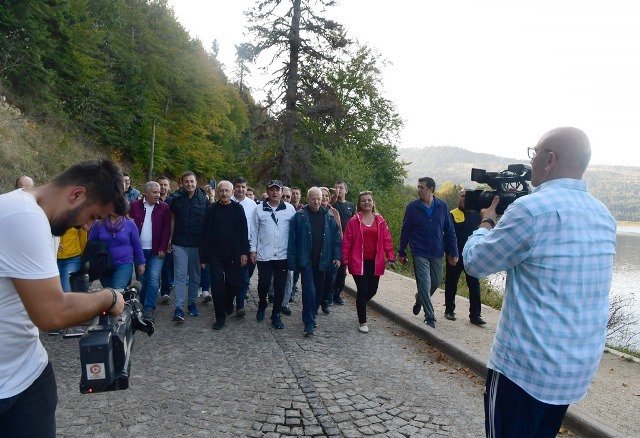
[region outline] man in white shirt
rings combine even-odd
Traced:
[[[274,303],[271,317],[273,328],[280,329],[285,327],[281,320],[280,314],[288,268],[287,259],[287,250],[289,231],[289,225],[295,211],[292,205],[282,200],[282,182],[278,180],[272,180],[268,183],[267,200],[258,206],[254,212],[250,238],[250,261],[257,264],[259,276],[258,283],[259,304],[256,318],[259,322],[264,319],[267,302],[267,294],[272,281],[274,285]]]
[[[123,312],[124,302],[121,294],[107,288],[91,294],[83,293],[63,292],[56,262],[56,250],[51,235],[60,236],[71,226],[81,226],[112,213],[121,215],[126,213],[127,203],[123,193],[122,172],[115,163],[105,160],[95,160],[77,164],[69,168],[48,184],[28,189],[19,189],[0,196],[0,315],[0,387],[0,430],[4,436],[54,437],[57,394],[54,374],[46,352],[39,339],[39,330],[46,331],[79,325],[105,310],[116,316]]]
[[[146,262],[146,269],[139,279],[142,284],[142,290],[140,296],[140,300],[143,305],[143,314],[146,319],[153,321],[155,316],[156,302],[160,284],[160,278],[164,259],[168,249],[171,231],[171,215],[168,204],[160,200],[160,184],[155,181],[148,181],[144,187],[144,195],[141,199],[131,202],[129,215],[134,220],[140,234],[140,240]]]
[[[240,177],[233,180],[234,190],[234,195],[231,199],[241,204],[244,210],[247,222],[248,236],[250,236],[253,216],[258,205],[253,200],[246,196],[247,190],[247,179]],[[236,317],[242,318],[246,313],[244,308],[246,297],[250,283],[250,281],[255,269],[255,263],[248,263],[240,268],[241,282],[236,298]]]

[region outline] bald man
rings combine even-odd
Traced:
[[[28,176],[25,175],[18,177],[15,183],[15,187],[16,189],[21,188],[32,188],[34,187],[34,183],[33,179]]]
[[[518,199],[509,206],[499,221],[495,211],[499,198],[495,198],[491,206],[481,211],[482,220],[479,227],[468,239],[463,252],[465,270],[472,276],[481,277],[500,271],[507,271],[503,308],[489,358],[485,397],[485,424],[487,437],[525,437],[556,436],[569,404],[583,399],[596,372],[604,348],[609,305],[609,294],[616,240],[616,222],[604,205],[589,194],[586,183],[582,178],[590,160],[591,150],[587,136],[580,129],[565,127],[546,132],[535,147],[527,148],[531,159],[533,193]]]
[[[213,330],[220,330],[224,327],[227,314],[233,313],[233,299],[238,296],[238,291],[242,284],[241,270],[247,263],[249,252],[248,226],[244,208],[240,203],[232,200],[234,186],[228,181],[224,180],[219,182],[216,188],[216,195],[217,201],[207,208],[204,225],[204,234],[199,251],[200,261],[204,264],[209,263],[215,315]]]

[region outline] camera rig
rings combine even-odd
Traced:
[[[154,330],[153,322],[143,318],[139,297],[141,284],[136,281],[122,291],[125,302],[124,312],[117,316],[112,316],[105,312],[93,319],[79,342],[82,373],[80,384],[80,392],[84,394],[91,393],[127,389],[129,385],[129,379],[132,353],[135,332],[139,330],[144,332],[151,336]]]
[[[466,191],[465,198],[465,209],[472,211],[479,211],[490,206],[495,196],[499,196],[500,200],[496,208],[496,213],[500,215],[503,214],[507,207],[517,199],[530,193],[531,168],[523,164],[513,164],[508,166],[507,170],[499,172],[488,172],[483,169],[472,168],[471,175],[471,180],[478,183],[488,185],[492,190],[485,190],[479,189]]]

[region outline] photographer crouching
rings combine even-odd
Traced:
[[[39,329],[45,332],[78,325],[105,311],[118,316],[125,309],[122,295],[109,288],[92,293],[64,293],[60,282],[53,236],[61,236],[69,227],[86,225],[111,213],[122,215],[127,212],[127,202],[123,194],[123,176],[119,166],[105,159],[79,163],[67,169],[50,183],[30,189],[19,189],[0,196],[0,432],[1,436],[54,437],[56,433],[55,412],[58,399],[54,373],[46,352],[39,339]]]
[[[537,437],[557,436],[569,404],[584,398],[598,367],[605,343],[611,281],[616,240],[616,222],[604,205],[588,193],[587,183],[582,178],[590,160],[591,148],[587,135],[575,128],[557,128],[545,134],[534,148],[529,148],[532,172],[531,183],[538,188],[532,193],[514,200],[498,221],[496,211],[500,198],[496,195],[490,207],[481,210],[482,219],[479,227],[469,238],[463,250],[464,268],[471,276],[484,277],[495,272],[506,271],[507,277],[502,311],[487,365],[488,371],[484,400],[486,435],[492,437]]]

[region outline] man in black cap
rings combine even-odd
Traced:
[[[294,206],[281,200],[283,184],[278,180],[272,180],[268,182],[267,200],[259,205],[254,212],[250,240],[250,263],[257,263],[258,273],[258,286],[259,304],[256,317],[258,322],[264,320],[267,303],[267,294],[272,281],[274,286],[274,303],[271,317],[272,325],[277,329],[283,329],[284,325],[281,320],[280,314],[288,268],[287,261],[287,250],[290,222],[295,213]]]

